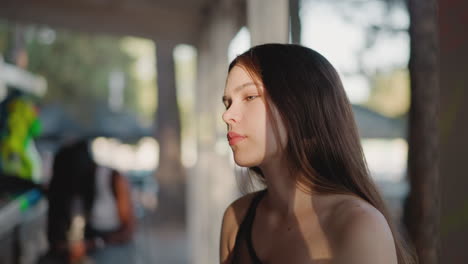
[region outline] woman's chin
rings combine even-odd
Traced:
[[[234,155],[234,159],[236,164],[241,167],[254,167],[259,165],[260,163],[260,162],[254,159],[241,157],[236,157],[238,156]]]

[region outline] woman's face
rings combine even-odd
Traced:
[[[228,132],[227,137],[233,152],[236,164],[243,167],[247,167],[260,166],[278,158],[281,151],[274,135],[271,117],[268,115],[264,88],[262,84],[252,79],[248,73],[240,66],[233,67],[228,76],[223,98],[223,103],[227,107],[222,117],[224,121],[228,126]],[[270,102],[271,109],[275,118],[278,122],[279,137],[282,142],[282,146],[285,146],[286,140],[286,132],[278,113],[274,107]]]

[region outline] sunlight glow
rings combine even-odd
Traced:
[[[142,170],[154,170],[157,168],[159,159],[159,146],[156,140],[150,137],[145,137],[139,140],[137,144],[134,145],[124,144],[115,139],[100,137],[94,140],[91,145],[92,154],[95,160],[99,165],[106,166],[117,169],[121,171]]]

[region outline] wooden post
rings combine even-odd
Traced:
[[[439,202],[439,157],[438,138],[439,102],[438,48],[437,35],[436,4],[435,0],[408,0],[408,5],[410,16],[410,29],[411,49],[409,66],[411,83],[411,101],[409,127],[408,173],[410,185],[410,191],[406,206],[405,219],[409,234],[414,243],[421,263],[428,264],[438,264],[439,224]]]
[[[159,197],[159,206],[158,213],[160,221],[167,221],[185,223],[185,204],[186,190],[185,185],[186,181],[185,172],[181,162],[181,128],[175,81],[175,68],[173,55],[174,43],[164,41],[156,42],[157,69],[158,97],[158,105],[156,122],[157,126],[156,137],[158,141],[160,150],[159,157],[159,166],[156,172],[156,177],[160,186]]]

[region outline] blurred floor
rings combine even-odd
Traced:
[[[118,264],[122,263],[143,264],[184,264],[188,263],[188,241],[186,232],[182,227],[174,226],[169,224],[165,225],[156,225],[154,219],[154,215],[147,215],[139,220],[134,242],[130,244],[122,246],[110,247],[97,252],[91,256],[92,263],[101,264]]]

